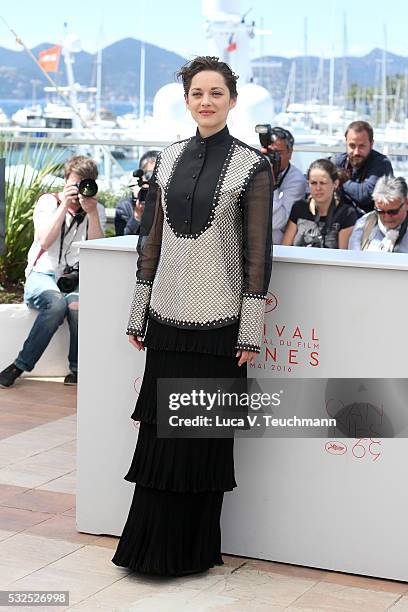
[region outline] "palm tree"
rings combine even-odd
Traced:
[[[56,172],[62,168],[63,149],[58,150],[54,144],[40,144],[30,147],[28,143],[18,153],[12,141],[1,140],[0,145],[0,157],[4,157],[6,161],[5,208],[5,248],[0,257],[0,284],[6,281],[17,283],[23,280],[28,251],[33,239],[33,212],[35,204],[41,194],[47,192],[52,191],[52,187],[56,180]],[[17,165],[12,166],[12,161]]]

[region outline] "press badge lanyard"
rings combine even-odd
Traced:
[[[290,168],[290,161],[286,169],[280,178],[278,179],[277,184],[277,189],[279,189],[283,182]]]
[[[58,263],[60,263],[62,255],[63,245],[64,240],[74,225],[77,225],[73,238],[69,247],[71,246],[74,240],[80,224],[84,219],[86,215],[79,214],[75,214],[72,222],[66,232],[65,231],[66,223],[65,218],[61,228],[60,245],[59,256]],[[34,268],[37,263],[39,259],[46,250],[46,249],[41,248],[33,264],[32,268]],[[53,194],[57,201],[57,207],[62,203],[57,193],[53,193]]]
[[[66,257],[75,239],[79,226],[85,218],[85,214],[79,213],[73,215],[73,219],[66,232],[65,230],[66,226],[65,219],[62,225],[61,231],[59,256],[58,263],[60,264],[62,256],[63,246],[64,240],[69,233],[72,227],[76,224],[76,227],[71,241],[66,250],[65,257],[65,262],[67,263]]]
[[[327,214],[326,219],[322,228],[321,229],[319,225],[320,221],[320,215],[317,209],[314,216],[314,220],[320,230],[321,234],[323,237],[323,241],[324,245],[325,243],[326,236],[332,224],[335,212],[337,207],[334,198],[331,203]]]

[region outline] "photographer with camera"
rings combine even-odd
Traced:
[[[151,176],[157,159],[158,151],[152,150],[145,153],[141,158],[139,164],[139,169],[133,172],[134,179],[130,182],[131,194],[119,201],[116,208],[115,215],[115,230],[116,236],[139,234],[141,218],[144,210],[145,202]]]
[[[70,344],[68,357],[70,372],[65,378],[64,384],[77,384],[78,322],[79,298],[78,290],[79,274],[79,249],[72,246],[75,241],[103,238],[106,218],[103,206],[97,202],[95,196],[98,188],[96,182],[98,172],[94,160],[84,156],[75,156],[66,162],[64,168],[65,185],[62,192],[43,194],[36,203],[33,214],[34,230],[34,239],[28,254],[28,264],[25,271],[26,279],[24,293],[24,300],[28,307],[38,310],[38,314],[29,334],[16,360],[8,367],[0,373],[0,387],[10,387],[24,371],[31,371],[40,358],[60,325],[67,317],[70,334]]]
[[[274,244],[280,244],[286,227],[293,204],[297,201],[304,198],[306,193],[307,183],[306,178],[300,170],[290,162],[293,153],[294,139],[290,131],[279,127],[272,127],[268,124],[260,124],[255,128],[259,135],[262,147],[261,152],[268,155],[271,159],[272,166],[277,165],[277,168],[274,173],[275,183],[275,188],[273,194],[273,215],[272,219],[273,241]]]
[[[309,181],[310,197],[306,200],[299,200],[293,205],[286,230],[283,237],[282,245],[342,249],[347,249],[350,236],[358,217],[356,209],[350,204],[341,199],[339,192],[339,179],[337,170],[333,163],[326,159],[320,159],[315,161],[310,165],[307,176]]]
[[[384,155],[373,148],[374,142],[374,134],[372,126],[364,121],[355,121],[349,124],[345,132],[346,144],[346,152],[337,155],[329,159],[337,166],[340,182],[340,189],[345,200],[356,207],[360,215],[371,211],[375,207],[372,195],[375,186],[379,178],[383,176],[393,176],[393,170],[390,160]]]

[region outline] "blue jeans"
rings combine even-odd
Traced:
[[[72,307],[74,302],[79,302],[78,286],[75,291],[68,294],[62,293],[56,283],[54,274],[31,271],[26,281],[24,292],[24,300],[28,307],[38,310],[38,314],[23,347],[14,363],[20,370],[31,371],[44,352],[55,333],[66,317],[68,321],[70,336],[70,342],[68,358],[70,370],[77,373],[78,349],[78,307]]]

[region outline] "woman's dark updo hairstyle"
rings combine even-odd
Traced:
[[[230,93],[231,98],[236,98],[238,94],[237,93],[236,83],[239,77],[233,72],[228,64],[222,61],[220,61],[218,57],[206,56],[199,56],[182,66],[176,74],[177,79],[182,81],[185,95],[186,97],[190,89],[192,80],[195,75],[202,71],[214,71],[219,73],[223,76]]]
[[[329,175],[333,182],[339,179],[338,171],[335,165],[329,160],[324,158],[322,159],[318,159],[311,163],[308,170],[307,174],[307,178],[309,181],[310,174],[312,170],[317,169],[325,171]]]

